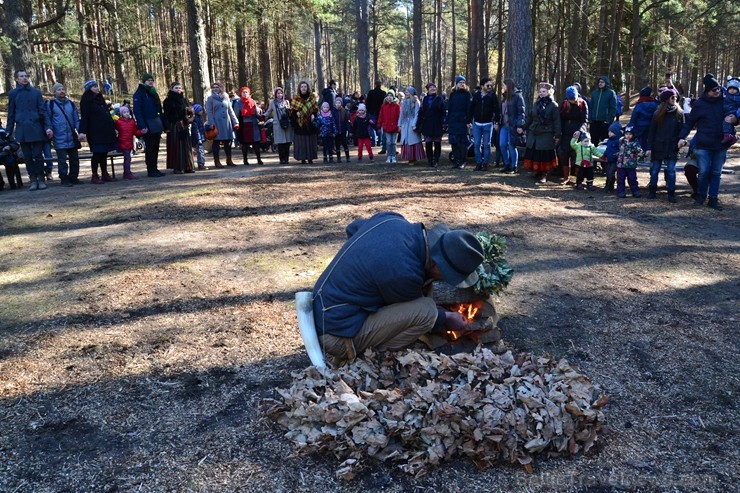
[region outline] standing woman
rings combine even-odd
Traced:
[[[240,88],[239,93],[240,97],[234,103],[234,111],[239,121],[239,129],[237,132],[237,139],[241,145],[244,165],[249,165],[248,156],[248,151],[251,146],[257,158],[257,164],[262,165],[264,164],[261,158],[260,147],[261,138],[258,117],[261,111],[251,97],[251,90],[247,86]]]
[[[235,166],[232,159],[232,144],[234,131],[239,129],[239,124],[227,93],[224,93],[222,82],[214,82],[212,85],[212,94],[207,98],[206,105],[207,121],[205,126],[207,131],[216,127],[217,133],[213,142],[212,151],[215,167],[222,168],[223,166],[220,161],[219,151],[219,147],[223,146],[228,166]]]
[[[581,98],[576,86],[569,86],[566,90],[566,98],[559,110],[560,114],[561,126],[562,134],[567,136],[572,135],[577,131],[582,134],[586,133],[588,120],[588,106],[585,101]],[[558,147],[558,156],[559,166],[562,173],[559,183],[564,185],[568,185],[571,168],[581,164],[576,162],[576,151],[570,146],[570,139],[562,139]]]
[[[437,88],[434,83],[430,82],[426,85],[427,93],[421,102],[417,127],[424,136],[428,164],[432,167],[438,167],[441,153],[441,142],[446,124],[446,107],[444,99],[437,92]]]
[[[300,81],[298,88],[298,92],[293,98],[290,104],[291,119],[294,129],[294,158],[304,164],[308,161],[309,165],[313,163],[313,160],[317,158],[317,141],[316,128],[313,123],[318,113],[317,101],[310,91],[308,83],[304,81]]]
[[[722,169],[727,157],[728,146],[722,144],[723,134],[723,121],[734,125],[738,123],[738,119],[732,115],[725,117],[723,109],[723,97],[722,88],[716,79],[712,74],[706,74],[703,79],[704,93],[692,103],[691,110],[679,135],[678,145],[680,149],[687,144],[686,138],[692,129],[696,126],[696,133],[692,140],[698,168],[698,183],[695,200],[695,206],[701,206],[708,195],[708,207],[718,210],[723,209],[718,200],[718,196]]]
[[[675,203],[676,167],[678,156],[678,137],[684,123],[683,111],[676,102],[677,94],[673,89],[666,89],[660,96],[660,104],[654,114],[645,139],[645,145],[643,149],[651,162],[648,199],[655,199],[659,173],[662,165],[666,164],[665,177],[669,202]]]
[[[425,157],[420,133],[418,132],[417,123],[420,105],[416,90],[412,86],[408,86],[404,93],[405,97],[401,105],[401,110],[398,125],[400,127],[401,145],[401,159],[408,161],[410,165],[414,165],[418,161],[423,160]]]
[[[524,127],[526,120],[526,111],[524,99],[519,88],[517,88],[513,80],[508,78],[504,81],[505,87],[505,91],[502,104],[502,108],[501,125],[499,131],[499,147],[502,154],[504,167],[502,172],[510,174],[516,174],[518,165],[519,155],[516,143],[517,137],[524,133]]]
[[[293,138],[293,131],[290,125],[290,103],[285,97],[284,91],[282,87],[277,87],[274,91],[274,98],[270,102],[267,110],[265,114],[266,119],[272,118],[273,138],[275,144],[277,145],[280,164],[288,164],[289,160],[289,151]]]
[[[116,138],[114,121],[100,90],[98,83],[92,79],[84,83],[84,92],[80,101],[80,140],[87,139],[92,155],[91,163],[92,173],[91,183],[100,184],[117,180],[109,175],[107,168],[107,154],[116,149]],[[101,175],[97,174],[100,168]]]
[[[558,108],[551,97],[554,93],[553,86],[546,82],[540,82],[538,92],[538,98],[533,107],[527,116],[525,127],[527,131],[527,144],[524,161],[524,167],[533,171],[535,180],[539,183],[545,183],[547,175],[550,171],[557,167],[557,160],[555,150],[559,142],[561,134],[561,123]]]
[[[167,150],[166,169],[172,169],[174,174],[190,173],[194,172],[191,141],[189,128],[194,119],[195,114],[190,104],[185,97],[181,83],[175,82],[170,87],[168,94],[163,103],[163,120],[165,129],[167,133],[166,142]]]

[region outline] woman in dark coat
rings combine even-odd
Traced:
[[[239,89],[240,98],[234,102],[234,112],[239,122],[239,130],[236,132],[237,138],[241,145],[244,165],[249,165],[248,157],[248,153],[250,146],[253,150],[257,158],[257,164],[262,165],[264,164],[261,158],[260,145],[261,138],[258,117],[260,113],[260,109],[251,97],[251,90],[246,86]]]
[[[79,140],[86,140],[93,155],[91,160],[92,176],[91,183],[98,184],[117,180],[109,175],[107,168],[107,154],[116,148],[116,138],[114,121],[96,81],[90,80],[85,83],[84,87],[85,91],[80,100],[80,112],[81,116],[79,129],[80,133]],[[97,174],[100,167],[101,175]]]
[[[588,106],[585,101],[581,98],[575,86],[571,86],[566,89],[566,98],[559,110],[560,112],[561,128],[562,134],[567,136],[572,135],[577,131],[585,133],[587,129],[588,117]],[[568,185],[569,177],[571,173],[571,168],[576,166],[576,154],[574,149],[570,145],[570,139],[561,139],[558,148],[558,161],[562,174],[560,180],[560,184]]]
[[[423,134],[426,147],[426,152],[429,166],[435,167],[439,166],[439,161],[441,153],[441,141],[446,123],[446,106],[442,97],[437,94],[437,89],[435,84],[430,82],[426,85],[427,94],[421,101],[417,125],[417,129]]]
[[[555,151],[561,136],[561,122],[558,108],[552,98],[553,92],[553,86],[546,82],[540,82],[538,92],[538,98],[528,115],[525,124],[525,130],[527,130],[527,144],[524,161],[524,167],[535,172],[534,178],[539,183],[546,183],[546,174],[558,166]]]
[[[456,84],[449,97],[447,106],[448,138],[452,148],[452,155],[454,160],[453,167],[463,169],[466,164],[469,136],[468,118],[472,101],[472,96],[466,86],[466,79],[459,74],[456,78]]]
[[[170,87],[168,94],[163,103],[163,121],[167,137],[166,141],[167,147],[167,154],[166,169],[174,169],[173,174],[193,173],[194,171],[189,125],[194,119],[195,113],[183,93],[183,86],[175,81]]]
[[[304,164],[308,161],[309,165],[318,156],[317,149],[317,129],[313,123],[318,113],[317,99],[312,95],[307,82],[301,81],[298,87],[298,92],[290,102],[291,120],[294,130],[294,158]]]
[[[665,178],[669,202],[675,203],[676,165],[678,158],[678,136],[684,124],[684,119],[682,110],[676,101],[677,93],[671,89],[666,89],[660,96],[660,104],[654,114],[647,133],[644,150],[651,163],[648,199],[656,199],[657,184],[659,173],[662,165],[666,165]]]

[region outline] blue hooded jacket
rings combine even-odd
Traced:
[[[609,79],[605,76],[601,76],[598,80],[603,80],[605,84],[604,90],[597,88],[591,93],[591,100],[589,106],[589,110],[591,121],[602,122],[609,122],[613,121],[617,114],[617,97],[615,91],[611,88]]]
[[[722,143],[723,135],[723,123],[725,115],[723,107],[724,102],[722,96],[716,97],[709,97],[705,91],[702,96],[693,102],[691,112],[686,115],[685,123],[679,135],[679,139],[685,139],[694,127],[696,127],[696,132],[693,140],[696,149],[717,150],[727,147]]]
[[[619,152],[620,140],[622,136],[622,129],[620,124],[615,121],[609,127],[609,132],[615,135],[614,136],[610,136],[607,141],[606,148],[604,153],[604,157],[606,158],[608,163],[616,163],[617,159],[617,156]]]

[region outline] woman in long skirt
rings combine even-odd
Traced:
[[[556,154],[556,148],[561,136],[561,122],[558,107],[551,98],[554,93],[553,86],[546,82],[540,82],[538,92],[538,99],[527,116],[525,127],[527,134],[527,145],[524,160],[524,167],[535,172],[534,178],[539,183],[545,183],[547,174],[558,166]]]
[[[318,156],[316,128],[314,122],[318,113],[318,107],[316,99],[311,92],[307,82],[301,81],[298,87],[298,93],[290,102],[291,120],[294,130],[294,158],[304,164],[307,160],[310,165]]]
[[[189,127],[194,118],[194,111],[184,95],[182,85],[176,82],[171,85],[168,94],[163,103],[164,125],[167,132],[166,144],[167,152],[166,169],[172,169],[174,174],[194,173],[192,150]]]
[[[421,134],[417,131],[416,126],[420,104],[415,88],[408,86],[404,92],[404,99],[401,105],[401,110],[398,125],[400,127],[401,145],[401,159],[408,161],[410,165],[414,164],[425,159],[424,147],[422,142]]]

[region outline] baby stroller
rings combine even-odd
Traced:
[[[260,122],[260,134],[261,138],[260,147],[262,151],[267,151],[269,150],[273,152],[277,152],[277,147],[274,143],[273,126],[273,121],[275,121],[271,118],[263,122]]]

